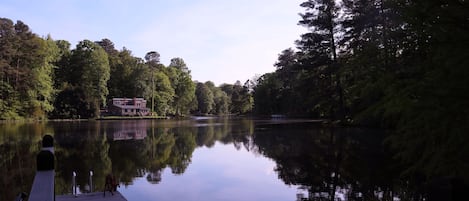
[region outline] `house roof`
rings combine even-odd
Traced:
[[[148,109],[150,108],[136,106],[134,105],[113,105],[113,106],[123,109]]]
[[[141,100],[145,101],[145,99],[143,98],[112,98],[113,101],[119,101],[134,100],[140,100],[141,102]]]

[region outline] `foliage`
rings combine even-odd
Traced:
[[[212,111],[213,108],[215,103],[214,101],[214,97],[213,93],[209,87],[205,84],[203,83],[197,83],[196,88],[195,94],[196,94],[198,106],[198,112],[202,114],[207,114]]]
[[[1,111],[0,115],[2,119],[14,119],[24,117],[37,119],[44,118],[47,112],[49,112],[53,109],[52,104],[55,93],[52,80],[53,74],[54,64],[58,59],[58,48],[49,36],[45,39],[39,37],[31,32],[28,26],[19,20],[15,25],[11,20],[4,18],[0,18],[0,78],[2,94]],[[11,97],[3,97],[3,95],[11,95]]]
[[[1,113],[0,119],[19,119],[20,117],[18,113],[18,111],[21,107],[20,102],[18,99],[19,94],[7,83],[3,82],[0,82],[0,115]]]
[[[280,108],[280,104],[279,97],[281,85],[280,81],[276,78],[274,73],[267,73],[258,78],[258,85],[257,85],[254,93],[255,107],[254,111],[258,114],[265,114],[269,115],[273,114],[277,114],[281,112]]]
[[[101,105],[106,105],[106,98],[109,92],[107,86],[110,75],[110,68],[107,54],[102,47],[91,41],[87,40],[83,40],[78,43],[75,50],[73,50],[71,58],[73,71],[79,78],[76,83],[71,82],[82,88],[85,94],[86,100],[90,109],[91,107],[94,111],[93,117],[98,117]]]
[[[259,114],[282,114],[339,120],[343,123],[348,123],[390,128],[395,132],[387,140],[397,152],[397,156],[408,168],[406,176],[421,174],[429,178],[441,176],[455,176],[469,178],[463,170],[468,167],[460,160],[467,157],[469,153],[468,149],[461,149],[469,140],[462,132],[468,129],[467,98],[468,55],[465,49],[469,43],[468,3],[464,1],[431,1],[370,0],[356,1],[308,0],[300,5],[306,10],[301,15],[300,24],[309,30],[296,42],[297,50],[287,49],[279,54],[275,72],[266,74],[259,78],[254,89],[255,111]]]
[[[92,108],[89,108],[86,100],[86,96],[82,88],[78,87],[67,86],[63,90],[59,92],[54,103],[54,111],[49,115],[53,118],[62,119],[72,118],[70,119],[91,118],[93,113]]]
[[[228,84],[224,84],[220,86],[221,90],[226,93],[229,98],[230,96],[230,113],[235,114],[245,114],[251,112],[253,107],[253,102],[254,102],[252,93],[249,89],[248,82],[249,84],[249,80],[242,86],[240,81],[236,81],[234,85]]]
[[[42,44],[43,49],[39,50],[43,55],[43,61],[36,67],[32,69],[32,88],[27,92],[30,96],[29,99],[31,99],[32,113],[34,117],[38,117],[45,118],[47,112],[51,112],[53,109],[53,100],[55,96],[55,91],[53,85],[54,84],[52,79],[53,75],[53,69],[56,67],[52,64],[57,61],[59,57],[59,50],[54,41],[49,37],[45,40],[40,40]]]
[[[190,110],[197,107],[194,103],[195,97],[195,83],[191,80],[191,75],[187,72],[182,71],[183,68],[175,66],[170,66],[166,69],[171,82],[172,86],[175,92],[175,95],[172,104],[176,116],[181,116],[185,114],[189,114]]]
[[[172,58],[168,67],[172,67],[176,68],[181,71],[185,73],[189,73],[190,75],[190,70],[188,68],[186,64],[182,58]]]
[[[225,91],[228,84],[224,84],[217,88],[214,83],[210,81],[208,81],[204,83],[197,83],[196,88],[196,98],[198,107],[194,112],[198,114],[205,115],[209,114],[214,115],[226,115],[230,113],[231,100],[231,96],[227,95]],[[232,85],[228,85],[230,86],[230,91],[232,94]]]
[[[224,115],[229,113],[229,108],[231,104],[231,101],[227,94],[219,88],[217,87],[213,87],[215,88],[211,88],[214,98],[214,106],[211,113],[214,114],[220,115]]]
[[[171,85],[171,83],[169,77],[163,72],[156,72],[154,78],[155,76],[155,87],[156,91],[154,95],[155,95],[155,111],[156,113],[164,116],[165,115],[172,112],[171,103],[174,98],[175,94],[175,92]]]

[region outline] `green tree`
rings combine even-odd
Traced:
[[[216,87],[214,83],[210,81],[208,81],[203,84],[209,88],[213,95],[213,98],[214,104],[210,113],[213,114],[221,115],[228,114],[230,111],[231,100],[226,93],[220,88],[222,87]],[[226,85],[221,85],[224,86]]]
[[[156,51],[152,51],[148,52],[145,56],[145,60],[149,63],[151,64],[149,65],[155,65],[160,63],[160,54]]]
[[[338,42],[338,36],[342,34],[341,25],[341,21],[339,14],[340,9],[336,4],[334,0],[308,0],[300,5],[306,9],[306,13],[300,14],[302,18],[298,23],[312,31],[302,35],[300,40],[297,41],[298,48],[300,49],[300,58],[303,68],[313,72],[314,76],[310,78],[313,83],[313,91],[319,96],[315,102],[317,104],[313,107],[320,113],[327,117],[337,117],[343,115],[343,97],[340,72],[338,68],[337,58]]]
[[[397,128],[396,134],[391,137],[394,147],[398,152],[398,157],[404,161],[407,166],[409,175],[422,172],[429,179],[441,176],[461,177],[469,182],[469,176],[463,168],[469,166],[463,159],[469,156],[469,149],[463,145],[469,143],[469,138],[465,133],[468,128],[468,102],[467,96],[469,71],[467,67],[469,63],[467,51],[463,51],[469,42],[469,26],[460,24],[466,23],[469,16],[467,10],[469,2],[459,1],[412,1],[397,7],[408,25],[401,42],[408,45],[401,49],[402,53],[398,59],[404,64],[395,74],[395,84],[387,87],[387,92],[392,90],[395,94],[386,94],[379,107],[383,109],[387,121],[392,121]]]
[[[99,45],[88,40],[83,40],[78,43],[76,47],[72,52],[72,56],[71,60],[75,73],[79,73],[79,80],[76,84],[85,91],[86,101],[93,110],[93,116],[98,118],[100,106],[106,104],[106,97],[108,94],[107,82],[110,76],[110,70],[108,58],[106,53]]]
[[[195,98],[195,85],[193,81],[191,80],[191,76],[187,74],[183,73],[179,78],[175,88],[175,96],[174,103],[176,111],[176,115],[181,115],[186,114],[188,113],[190,109],[194,107],[193,102]]]
[[[57,46],[53,40],[49,37],[45,40],[41,39],[37,39],[41,45],[41,49],[38,51],[43,54],[41,63],[38,64],[38,66],[33,67],[31,71],[32,75],[32,80],[31,78],[32,86],[28,91],[31,101],[31,109],[33,117],[38,118],[46,118],[46,113],[53,111],[53,103],[55,96],[55,92],[53,79],[53,69],[55,68],[54,63],[58,61],[59,55],[59,50]]]
[[[229,96],[231,100],[231,96],[233,92],[233,85],[231,84],[223,83],[225,84],[221,84],[219,88],[228,95],[228,98]]]
[[[70,65],[71,51],[71,45],[68,41],[64,40],[57,40],[55,42],[59,50],[59,58],[57,62],[54,63],[56,67],[54,71],[54,85],[56,89],[61,90],[66,87],[66,85],[71,83],[69,83],[71,79],[72,73]]]
[[[169,66],[166,70],[167,75],[170,79],[172,86],[175,91],[175,95],[172,103],[174,112],[177,116],[181,115],[188,114],[190,110],[197,107],[194,103],[195,97],[195,83],[192,81],[190,73],[182,71],[180,67],[173,66]]]
[[[231,101],[227,94],[219,89],[217,87],[217,89],[214,93],[214,98],[215,106],[213,109],[213,113],[216,114],[221,115],[228,114],[229,112],[229,107],[231,103]]]
[[[144,93],[141,89],[141,80],[145,80],[144,74],[141,74],[135,71],[141,70],[138,68],[144,68],[140,65],[143,65],[142,60],[133,56],[131,51],[125,48],[120,51],[114,49],[114,45],[109,39],[104,39],[98,42],[106,51],[108,55],[110,67],[110,78],[108,82],[109,93],[108,98],[121,97],[143,97]]]
[[[209,113],[220,115],[228,114],[229,112],[229,108],[231,104],[231,100],[228,96],[220,87],[216,87],[213,82],[209,81],[203,83],[209,88],[213,95],[214,105],[211,112]]]
[[[0,119],[16,119],[20,118],[18,112],[21,108],[21,106],[19,98],[19,94],[12,86],[5,82],[0,82]]]
[[[139,80],[144,79],[143,75],[136,76],[138,75],[133,72],[137,70],[137,66],[143,66],[142,60],[133,56],[130,50],[125,48],[118,53],[119,61],[114,75],[121,80],[119,85],[117,84],[121,92],[121,97],[143,97],[143,91],[139,90]],[[119,74],[118,77],[116,74]]]
[[[277,77],[275,73],[267,73],[258,78],[258,83],[254,91],[254,109],[257,114],[269,115],[273,114],[277,114],[281,113],[280,106],[280,90],[282,85],[280,81]]]
[[[157,90],[156,90],[154,96],[155,94],[154,100],[155,98],[155,112],[160,115],[164,116],[172,112],[171,109],[171,102],[173,101],[175,94],[175,90],[172,88],[171,83],[169,77],[163,72],[160,71],[156,72],[154,76],[155,80],[155,86]]]
[[[197,99],[198,105],[198,109],[199,113],[204,114],[209,114],[212,110],[214,106],[215,102],[214,101],[214,97],[213,93],[207,85],[203,83],[197,83],[195,93]]]
[[[151,97],[151,111],[155,113],[155,100],[154,100],[156,88],[155,85],[155,78],[154,76],[156,71],[163,71],[165,67],[160,62],[160,55],[158,52],[154,51],[149,51],[151,52],[146,53],[145,57],[146,63],[150,70],[150,78],[149,87],[150,85],[149,97]]]
[[[231,97],[231,104],[232,102],[231,112],[235,114],[244,114],[249,112],[252,110],[253,102],[252,94],[249,91],[249,87],[246,85],[242,86],[239,80],[233,86]]]
[[[87,98],[85,92],[79,87],[75,87],[70,85],[62,89],[57,95],[54,104],[54,109],[49,116],[53,118],[65,119],[69,119],[86,118],[91,117],[90,115],[94,113],[93,108],[90,108],[88,103],[86,101]]]
[[[109,97],[125,97],[123,91],[128,83],[126,79],[130,73],[129,67],[122,60],[119,54],[119,51],[115,49],[114,42],[106,38],[99,41],[94,42],[101,47],[107,54],[109,62],[110,70],[110,78],[108,82]]]
[[[52,80],[54,63],[58,58],[58,49],[50,38],[43,39],[32,33],[28,26],[19,20],[15,25],[11,20],[4,18],[0,18],[0,32],[2,36],[0,39],[0,70],[1,94],[6,95],[11,95],[11,97],[2,97],[1,108],[2,106],[2,118],[19,118],[23,117],[34,118],[44,118],[46,113],[52,110],[52,103],[54,96],[54,90]]]
[[[183,72],[190,74],[190,70],[188,68],[186,64],[182,58],[172,58],[170,62],[170,63],[169,67],[173,67],[178,69],[182,71]]]
[[[148,99],[146,100],[150,100],[152,91],[151,84],[151,75],[152,75],[151,71],[141,58],[135,58],[136,62],[136,66],[132,69],[132,72],[129,78],[128,82],[132,83],[131,86],[134,91],[131,93],[134,93],[136,97],[144,97]]]
[[[10,19],[4,18],[0,18],[0,32],[2,37],[0,37],[0,82],[0,96],[1,94],[0,103],[0,118],[5,119],[16,119],[21,118],[22,115],[21,112],[24,106],[22,103],[21,96],[25,96],[20,91],[18,87],[18,82],[14,82],[20,74],[19,64],[18,62],[14,65],[14,59],[18,53],[18,41],[15,29],[15,24]]]
[[[303,115],[308,114],[309,110],[307,106],[309,101],[307,98],[310,94],[306,89],[311,89],[310,83],[308,83],[311,78],[306,74],[306,70],[301,68],[299,61],[299,57],[297,52],[290,48],[289,48],[279,53],[278,60],[274,65],[276,68],[275,74],[269,78],[274,87],[271,92],[275,93],[276,109],[272,110],[277,114],[292,115]]]
[[[114,43],[109,39],[107,38],[105,38],[100,41],[96,41],[95,43],[102,47],[104,50],[108,55],[108,57],[110,57],[114,56],[118,54],[118,52],[115,47]]]

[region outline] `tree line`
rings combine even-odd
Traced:
[[[298,24],[308,29],[296,42],[296,49],[290,48],[281,52],[275,65],[275,72],[265,74],[260,77],[254,90],[254,111],[263,114],[284,114],[294,116],[304,116],[335,120],[345,123],[394,129],[388,140],[398,153],[397,156],[409,165],[409,172],[419,172],[423,175],[442,175],[444,165],[453,164],[455,169],[461,166],[461,162],[448,161],[449,158],[467,158],[469,151],[463,148],[468,141],[467,135],[469,116],[469,50],[469,5],[467,1],[405,0],[308,0],[300,5],[305,9]]]
[[[213,82],[200,83],[193,81],[188,67],[182,58],[172,58],[168,67],[160,62],[160,54],[156,51],[149,51],[143,59],[132,55],[131,51],[125,47],[121,50],[117,50],[111,40],[105,38],[99,41],[81,40],[72,50],[70,42],[63,40],[53,40],[49,34],[45,39],[32,32],[26,24],[20,21],[15,22],[6,18],[0,18],[0,119],[25,119],[68,118],[97,118],[100,114],[100,110],[106,107],[109,99],[117,97],[144,97],[147,101],[147,105],[155,115],[164,116],[170,115],[179,116],[191,113],[198,114],[212,114],[221,115],[233,113],[238,114],[250,112],[253,102],[251,94],[247,89],[238,82],[234,84],[224,84],[219,87],[214,86]]]

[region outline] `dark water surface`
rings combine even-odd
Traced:
[[[84,193],[89,190],[89,170],[93,171],[93,191],[102,191],[106,175],[112,173],[120,180],[119,191],[130,201],[165,200],[301,200],[404,200],[415,195],[407,183],[399,180],[398,169],[392,159],[391,154],[383,146],[384,133],[379,130],[348,128],[323,128],[314,122],[306,121],[293,121],[233,119],[210,119],[202,118],[182,121],[164,120],[101,121],[30,123],[0,123],[0,200],[4,201],[14,200],[14,195],[22,191],[29,192],[35,172],[35,159],[39,149],[42,136],[50,133],[55,139],[56,173],[56,194],[69,194],[72,190],[72,171],[78,172],[77,180],[80,192]]]

